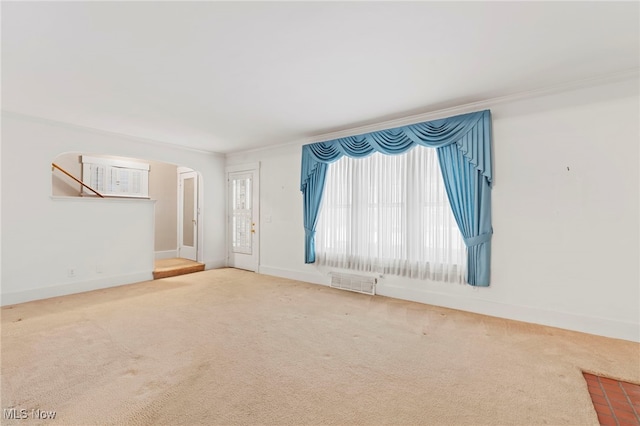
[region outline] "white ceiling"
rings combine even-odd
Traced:
[[[2,109],[8,111],[206,150],[224,153],[289,142],[344,129],[637,68],[640,56],[639,3],[587,2],[462,2],[254,2],[57,2],[31,3],[2,1]]]

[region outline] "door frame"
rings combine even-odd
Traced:
[[[202,217],[203,217],[203,199],[204,193],[202,184],[203,180],[200,172],[188,167],[178,166],[176,177],[178,185],[177,190],[177,201],[176,205],[177,211],[177,242],[176,253],[177,257],[180,257],[180,248],[182,237],[182,224],[181,220],[182,216],[182,204],[180,182],[180,175],[184,173],[193,172],[196,174],[196,181],[197,187],[196,196],[197,194],[196,235],[197,240],[196,249],[196,261],[203,263],[204,255],[203,247],[204,249],[204,229]]]
[[[231,231],[230,227],[231,211],[231,197],[229,189],[230,177],[230,173],[247,172],[254,172],[253,187],[253,191],[256,197],[257,202],[253,204],[253,216],[255,219],[255,229],[256,231],[254,235],[253,248],[256,252],[256,268],[255,273],[259,272],[260,264],[260,235],[261,231],[260,214],[260,161],[253,163],[248,163],[244,164],[227,166],[225,170],[225,176],[226,186],[225,190],[226,218],[226,224],[225,228],[226,232],[226,265],[230,267],[231,249]]]

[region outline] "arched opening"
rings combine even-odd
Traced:
[[[199,172],[182,166],[159,161],[99,154],[72,152],[66,152],[58,155],[52,162],[93,189],[97,190],[107,198],[142,198],[154,200],[154,278],[161,278],[204,269],[203,259],[202,230],[200,218],[202,214],[202,179]],[[58,169],[52,169],[52,197],[77,197],[98,198],[95,194]],[[131,173],[127,173],[127,166],[133,167]],[[186,182],[185,188],[180,186]],[[147,187],[140,190],[141,185]],[[96,167],[93,163],[99,163]]]

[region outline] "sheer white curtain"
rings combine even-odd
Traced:
[[[319,264],[339,268],[405,276],[414,278],[464,283],[466,271],[466,248],[450,208],[439,167],[436,149],[417,146],[406,153],[394,156],[377,153],[365,158],[356,159],[345,156],[329,165],[325,189],[316,232],[316,259]]]

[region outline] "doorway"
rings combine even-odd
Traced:
[[[199,213],[199,195],[198,174],[194,171],[182,171],[179,167],[178,174],[178,257],[195,261],[198,261]]]
[[[259,237],[260,233],[259,212],[259,163],[241,166],[234,166],[227,169],[228,193],[228,266],[255,272],[259,266]]]

